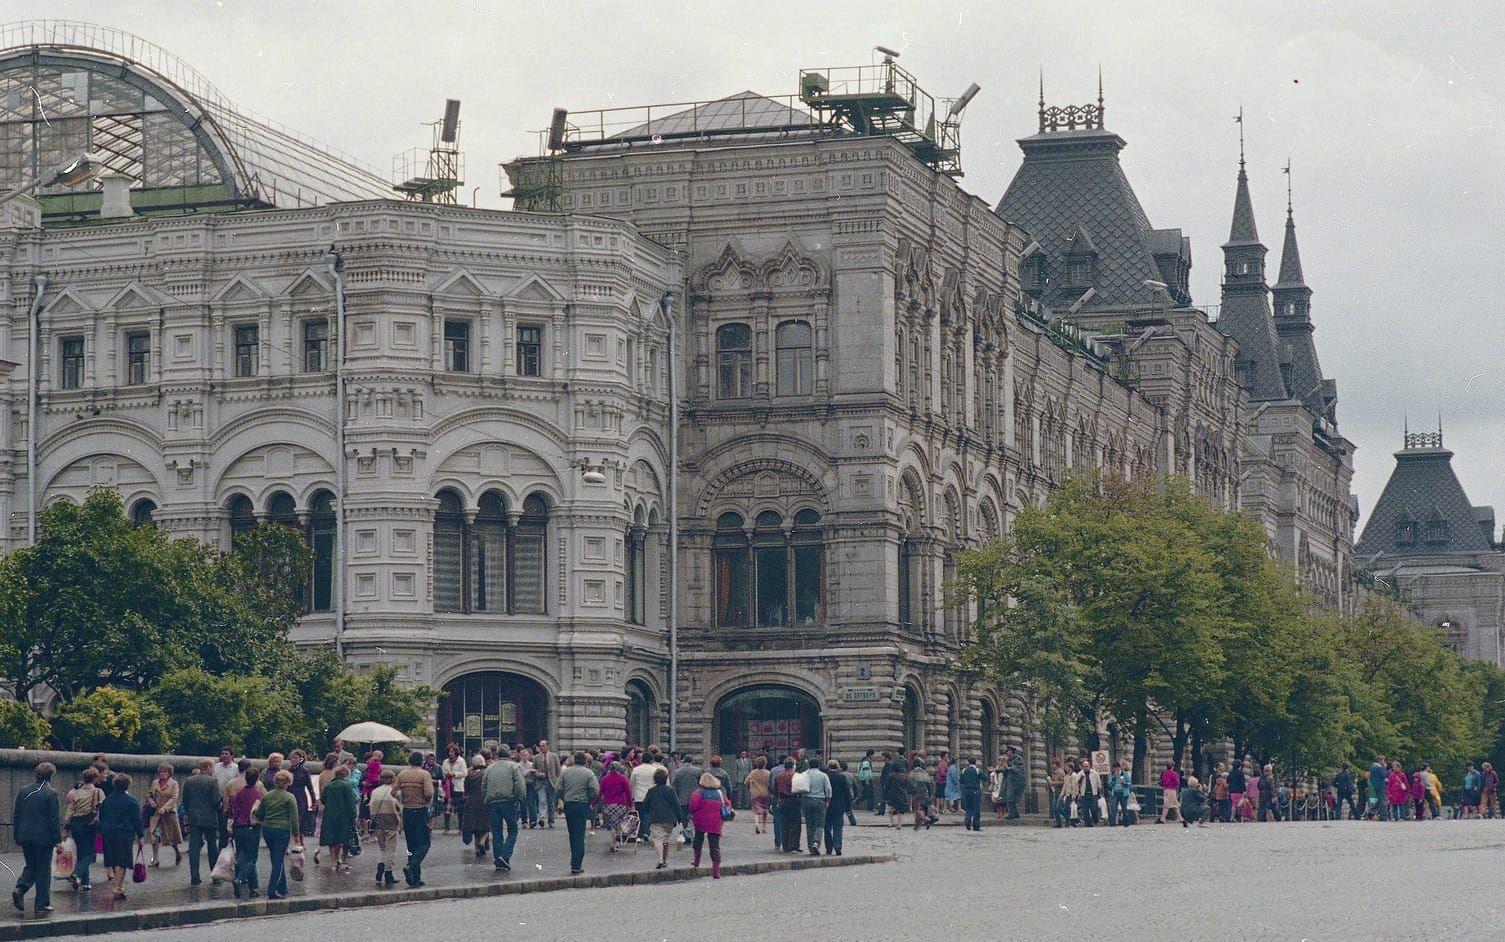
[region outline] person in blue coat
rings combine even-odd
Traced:
[[[100,806],[99,825],[104,847],[104,862],[113,891],[113,899],[125,900],[124,884],[126,874],[133,868],[133,845],[139,846],[145,832],[141,816],[141,803],[127,791],[132,783],[129,775],[117,774],[111,779],[111,791]]]

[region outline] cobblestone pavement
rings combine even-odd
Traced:
[[[869,827],[848,830],[847,853],[892,852],[901,856],[897,864],[664,885],[598,889],[331,912],[153,933],[153,942],[187,942],[211,934],[219,942],[350,939],[369,934],[401,939],[481,931],[488,937],[551,940],[683,940],[776,938],[784,942],[837,940],[1108,939],[1369,940],[1505,938],[1505,902],[1499,892],[1505,821],[1440,822],[1387,824],[1353,823],[1217,826],[1204,829],[1146,825],[1123,829],[989,828],[978,834],[950,828],[917,833]],[[728,843],[745,845],[755,839],[741,820]]]

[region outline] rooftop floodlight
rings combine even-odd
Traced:
[[[1168,285],[1161,281],[1149,279],[1145,279],[1142,285],[1155,289],[1168,290]]]
[[[457,139],[460,101],[456,99],[446,99],[445,108],[442,123],[440,140],[444,143],[455,143]]]
[[[39,177],[22,186],[0,196],[0,205],[45,186],[56,186],[77,187],[93,180],[99,176],[107,169],[102,155],[85,152],[63,166],[50,176]]]
[[[964,91],[963,95],[956,99],[951,106],[948,112],[948,118],[955,118],[964,110],[980,90],[980,86],[974,82]]]
[[[873,48],[887,58],[892,59],[900,58],[900,53],[897,51],[881,45],[878,45]]]

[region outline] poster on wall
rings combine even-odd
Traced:
[[[482,718],[480,714],[467,714],[464,718],[464,734],[466,738],[480,739],[482,734]]]

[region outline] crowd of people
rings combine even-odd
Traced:
[[[158,868],[167,849],[179,866],[186,850],[190,883],[229,882],[237,897],[261,895],[261,847],[267,848],[265,894],[273,900],[288,895],[288,877],[303,875],[305,843],[313,844],[311,865],[350,875],[356,858],[373,848],[375,885],[423,887],[423,868],[435,833],[457,833],[478,859],[490,857],[496,871],[509,872],[521,830],[566,826],[571,874],[583,873],[588,829],[605,830],[609,853],[636,842],[652,845],[662,869],[676,840],[690,845],[695,868],[708,852],[713,878],[721,875],[723,827],[741,809],[751,813],[754,834],[770,834],[777,853],[842,854],[844,830],[861,810],[886,818],[889,827],[931,828],[943,814],[961,814],[967,831],[980,831],[985,802],[999,819],[1019,818],[1027,781],[1024,758],[1012,745],[990,766],[970,756],[870,749],[854,764],[804,753],[710,756],[703,767],[693,753],[667,753],[654,746],[557,754],[545,740],[532,747],[488,743],[468,757],[452,743],[443,757],[416,749],[394,768],[378,748],[359,759],[337,740],[315,774],[303,749],[253,762],[225,747],[216,760],[204,759],[180,782],[171,765],[161,764],[141,800],[131,793],[132,780],[98,755],[64,794],[54,787],[55,767],[40,763],[33,783],[16,795],[13,829],[25,863],[11,897],[18,910],[34,887],[36,912],[48,912],[55,851],[66,836],[74,859],[66,879],[79,893],[93,890],[93,864],[101,858],[112,897],[126,899],[126,876],[143,867]],[[1344,764],[1328,782],[1287,782],[1251,759],[1214,765],[1204,782],[1167,763],[1153,789],[1135,786],[1128,762],[1103,768],[1087,754],[1051,762],[1047,810],[1056,828],[1136,824],[1146,812],[1141,797],[1158,805],[1155,821],[1197,824],[1343,818],[1399,821],[1439,818],[1445,809],[1442,783],[1427,763],[1411,770],[1379,756],[1362,775]],[[1499,776],[1489,763],[1468,763],[1450,811],[1457,818],[1498,816]],[[398,867],[398,835],[406,853]]]

